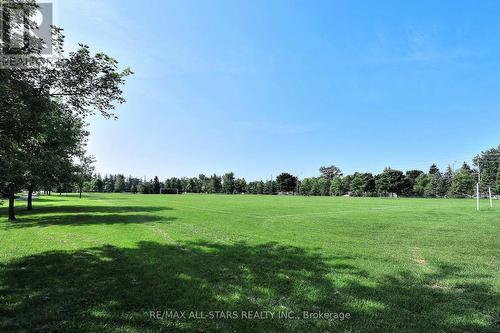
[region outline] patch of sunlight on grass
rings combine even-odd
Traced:
[[[187,281],[191,281],[192,279],[192,277],[185,273],[180,273],[178,274],[177,275],[178,279],[180,280]]]
[[[456,325],[461,325],[465,326],[472,325],[476,326],[487,327],[492,324],[493,317],[478,313],[469,313],[461,316],[452,315],[448,316],[446,321],[451,324]]]
[[[227,294],[219,294],[215,296],[217,300],[224,302],[231,303],[236,303],[240,301],[242,299],[241,294],[239,291],[237,291]]]
[[[101,309],[95,309],[91,311],[90,314],[96,318],[104,319],[108,319],[112,317],[111,313],[108,312],[108,311]]]
[[[349,304],[355,309],[366,312],[372,312],[381,311],[385,309],[386,309],[386,305],[380,302],[375,301],[368,299],[358,299],[351,301]]]

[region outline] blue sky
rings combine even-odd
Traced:
[[[89,44],[94,51],[104,51],[135,71],[124,89],[128,102],[117,109],[119,120],[111,121],[96,117],[92,119],[89,150],[97,159],[97,169],[102,173],[120,173],[151,177],[190,176],[231,171],[250,180],[268,177],[286,170],[302,177],[317,175],[319,166],[334,163],[346,173],[357,171],[379,172],[386,166],[403,169],[427,169],[433,161],[442,167],[455,161],[470,160],[475,153],[500,143],[500,19],[500,1],[185,1],[59,0],[57,4],[57,23],[66,30],[68,49],[80,41]]]

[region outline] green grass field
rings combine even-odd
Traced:
[[[497,207],[476,212],[473,200],[349,198],[316,197],[186,195],[94,195],[82,198],[60,196],[44,197],[36,201],[33,213],[23,212],[23,204],[18,202],[18,222],[7,222],[5,207],[0,210],[0,332],[7,332],[369,332],[500,332],[500,202],[495,202]],[[350,313],[350,319],[304,319],[303,312]],[[187,318],[151,318],[151,311],[186,311]],[[261,314],[261,319],[241,318],[242,313],[252,316],[248,311],[270,311]],[[218,311],[229,311],[239,319],[210,319],[222,315]],[[189,318],[190,311],[197,311],[198,318]],[[293,318],[276,318],[287,313]]]

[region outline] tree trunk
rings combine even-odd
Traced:
[[[28,191],[27,206],[27,210],[30,211],[32,210],[32,204],[33,188],[31,187],[29,187]]]
[[[15,194],[14,185],[10,185],[9,188],[9,207],[8,212],[9,216],[9,220],[14,221],[12,220],[16,220],[14,206],[14,200]]]
[[[82,196],[82,189],[80,186],[79,191],[79,197],[81,200]]]

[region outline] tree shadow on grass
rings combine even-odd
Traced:
[[[175,217],[166,217],[154,215],[130,214],[115,214],[93,215],[80,214],[72,215],[64,214],[62,215],[52,215],[48,217],[38,217],[31,219],[24,219],[19,222],[11,223],[4,225],[4,229],[36,227],[45,227],[57,225],[58,226],[84,226],[100,224],[101,225],[124,224],[136,224],[152,222],[170,222],[176,219]]]
[[[116,224],[125,224],[155,222],[167,222],[175,220],[175,217],[167,216],[160,216],[153,213],[164,211],[173,209],[169,207],[133,206],[93,206],[65,205],[57,206],[39,207],[32,211],[20,211],[17,215],[18,219],[14,222],[7,222],[1,226],[5,229],[35,227],[41,227],[55,225],[60,225],[79,226],[101,224],[105,225]]]
[[[58,205],[56,206],[45,206],[37,207],[32,211],[19,211],[18,215],[23,216],[47,214],[60,213],[72,214],[81,213],[144,213],[164,211],[173,209],[170,207],[146,206],[121,206],[99,205],[87,206],[89,205]]]
[[[496,332],[494,312],[498,305],[498,295],[488,285],[470,282],[457,288],[438,288],[434,285],[444,278],[449,278],[461,271],[453,266],[440,266],[434,274],[416,275],[409,272],[381,278],[371,278],[354,264],[346,264],[352,257],[328,257],[296,247],[283,246],[272,243],[259,245],[194,242],[170,245],[141,241],[136,248],[98,247],[72,252],[53,251],[23,258],[0,266],[0,331],[115,332],[119,331],[140,332],[418,332]],[[241,311],[255,311],[290,312],[301,317],[303,311],[350,312],[351,319],[342,321],[336,320],[275,319],[251,320],[241,318]],[[189,319],[189,311],[203,311],[206,316],[211,311],[236,311],[239,319]],[[151,319],[150,312],[156,310],[186,311],[187,318]]]

